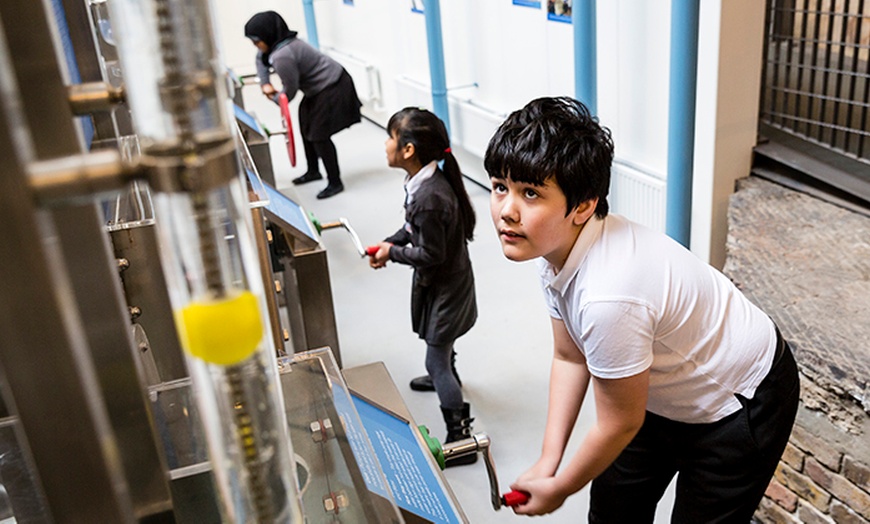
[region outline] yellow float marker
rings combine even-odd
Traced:
[[[184,347],[191,355],[209,363],[221,365],[230,365],[237,364],[249,357],[255,352],[263,336],[263,324],[255,295],[249,291],[245,290],[233,296],[205,302],[192,302],[181,310],[181,324],[183,328]]]

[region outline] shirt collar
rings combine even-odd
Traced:
[[[410,204],[413,200],[414,195],[425,181],[433,176],[437,167],[437,160],[434,160],[423,167],[415,174],[413,176],[409,174],[406,176],[404,185],[406,193],[405,205]]]
[[[585,224],[561,270],[557,274],[554,266],[542,258],[540,267],[541,275],[546,285],[562,295],[567,286],[579,271],[592,245],[600,238],[604,223],[604,219],[600,219],[593,214]]]

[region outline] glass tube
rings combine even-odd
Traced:
[[[263,319],[266,310],[250,215],[228,118],[226,88],[211,30],[211,10],[207,0],[109,0],[109,8],[143,162],[161,173],[153,199],[162,260],[179,335],[197,395],[225,522],[303,522],[291,449],[268,322]]]
[[[230,133],[226,82],[213,36],[211,11],[208,0],[111,0],[108,4],[113,33],[121,60],[128,102],[133,113],[134,124],[144,150],[170,150],[193,145],[184,141],[195,138],[200,147],[222,137],[228,140]]]
[[[112,231],[152,225],[155,224],[151,191],[147,183],[139,180],[133,180],[109,203],[105,212],[107,230]],[[122,161],[132,164],[138,163],[140,157],[138,139],[137,135],[128,135],[126,136],[117,136],[118,147]]]
[[[136,180],[132,182],[114,198],[114,202],[108,202],[105,207],[107,227],[109,231],[152,225],[154,221],[150,190],[146,182]],[[107,0],[88,0],[91,28],[100,66],[101,76],[104,82],[115,88],[123,88],[124,80],[120,65],[108,9]],[[132,133],[130,126],[131,116],[127,104],[115,104],[110,111],[110,118],[114,134],[122,160],[126,163],[135,164],[139,159],[139,137]]]

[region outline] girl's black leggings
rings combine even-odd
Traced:
[[[313,141],[303,137],[303,145],[307,163],[307,173],[317,173],[319,169],[318,162],[322,160],[325,168],[329,184],[341,184],[340,174],[335,145],[330,138],[323,140]]]
[[[452,362],[453,342],[445,345],[435,345],[427,344],[427,348],[425,364],[428,373],[432,378],[435,389],[442,407],[448,409],[460,409],[463,405],[463,399],[460,386],[452,370]]]

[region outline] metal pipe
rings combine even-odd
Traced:
[[[37,202],[42,205],[50,205],[58,203],[68,203],[70,199],[83,198],[89,201],[97,194],[121,189],[132,180],[145,178],[148,172],[143,165],[122,162],[119,152],[115,150],[104,150],[91,153],[34,162],[28,166],[28,179],[30,187]]]
[[[572,12],[572,21],[574,28],[574,54],[575,98],[584,104],[593,115],[597,115],[597,41],[596,18],[596,0],[576,0]]]
[[[672,4],[671,26],[668,137],[668,169],[666,199],[666,233],[684,246],[689,247],[691,232],[692,193],[693,173],[696,93],[698,52],[699,0],[674,0]]]
[[[68,98],[73,114],[81,116],[90,114],[97,111],[106,111],[119,104],[125,101],[126,96],[123,88],[117,88],[105,82],[88,82],[90,83],[76,84],[68,87]]]
[[[426,0],[424,10],[430,71],[433,106],[433,111],[444,123],[449,135],[450,131],[450,125],[444,59],[440,9],[440,0]]]
[[[304,16],[306,24],[306,29],[308,36],[308,42],[313,48],[320,49],[315,13],[313,4],[313,0],[303,0],[303,4]]]

